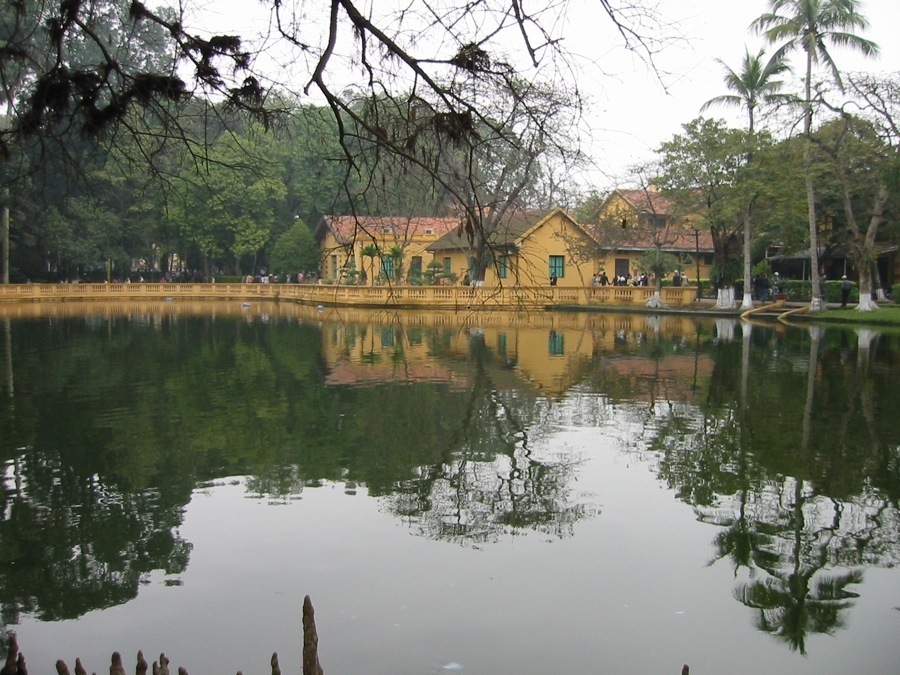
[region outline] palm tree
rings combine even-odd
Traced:
[[[369,267],[370,273],[367,279],[367,285],[374,285],[375,278],[374,267],[374,259],[379,256],[379,248],[374,244],[368,244],[363,246],[360,253],[363,258],[369,258]],[[364,265],[363,273],[365,276],[366,272]]]
[[[393,279],[394,282],[400,282],[403,278],[403,261],[405,257],[405,250],[403,246],[399,245],[395,245],[390,249],[388,258],[392,261]]]
[[[754,140],[755,120],[755,111],[760,104],[788,100],[789,96],[779,93],[783,82],[774,78],[790,69],[781,50],[773,55],[768,61],[764,61],[764,50],[760,49],[757,55],[752,55],[746,50],[740,73],[736,72],[719,60],[725,71],[724,83],[732,93],[716,97],[706,102],[701,108],[702,112],[715,105],[722,105],[746,108],[748,116],[748,130],[751,149]],[[752,198],[748,197],[744,199],[743,214],[743,265],[744,289],[741,309],[749,309],[753,307],[751,289],[751,212]],[[747,151],[747,166],[752,160],[752,150]]]
[[[806,64],[804,95],[804,161],[810,243],[810,267],[812,290],[811,311],[819,311],[824,307],[819,287],[818,248],[814,190],[811,169],[811,134],[813,107],[812,92],[813,66],[821,62],[826,65],[835,83],[842,89],[841,74],[829,51],[829,43],[837,46],[853,48],[867,56],[874,56],[879,52],[876,44],[851,32],[868,28],[868,20],[859,12],[860,0],[770,0],[770,12],[763,14],[751,24],[751,28],[764,35],[768,43],[783,43],[778,53],[801,49],[805,52]]]

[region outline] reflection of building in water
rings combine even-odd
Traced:
[[[323,333],[323,357],[329,368],[328,384],[371,384],[387,382],[442,381],[457,387],[468,387],[470,372],[455,365],[471,357],[476,346],[488,356],[492,367],[510,372],[522,384],[552,398],[561,396],[601,368],[603,375],[618,380],[612,389],[620,391],[627,389],[642,399],[653,400],[665,396],[691,401],[697,389],[697,380],[708,378],[714,365],[709,355],[695,353],[699,326],[692,317],[652,317],[636,314],[602,315],[540,313],[520,315],[499,312],[461,314],[420,312],[407,314],[361,311],[333,313],[321,325]],[[631,356],[623,359],[597,361],[604,355]]]
[[[548,397],[559,397],[597,370],[597,357],[607,355],[631,355],[636,358],[602,362],[603,377],[618,379],[612,389],[621,390],[625,384],[641,398],[652,400],[664,395],[690,401],[698,379],[712,372],[711,356],[694,353],[701,331],[701,319],[687,315],[651,315],[632,313],[441,311],[392,311],[357,308],[319,308],[293,303],[264,300],[247,303],[232,301],[170,301],[66,303],[28,303],[0,306],[1,315],[19,318],[82,316],[88,321],[106,321],[119,318],[155,325],[167,317],[191,316],[218,317],[240,316],[247,323],[287,321],[318,325],[322,333],[323,357],[329,369],[327,383],[357,385],[390,382],[447,382],[454,387],[468,387],[469,370],[454,366],[454,361],[468,358],[476,344],[482,347],[493,363],[519,382]],[[599,382],[600,390],[609,391],[610,382]],[[711,335],[711,325],[702,327],[703,335]],[[719,341],[726,332],[719,328]]]

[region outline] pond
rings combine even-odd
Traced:
[[[0,443],[5,492],[0,529],[0,598],[4,628],[14,631],[32,673],[54,672],[57,658],[103,673],[113,651],[121,651],[128,671],[139,649],[152,661],[162,652],[190,673],[266,672],[274,651],[285,674],[301,672],[303,597],[315,605],[321,663],[326,674],[677,673],[686,662],[694,673],[896,673],[900,657],[900,392],[900,337],[887,332],[633,314],[471,314],[322,310],[288,303],[131,303],[0,306]]]

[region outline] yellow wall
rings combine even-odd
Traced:
[[[561,256],[563,260],[563,275],[558,278],[557,285],[561,287],[574,287],[583,288],[590,285],[594,267],[593,254],[597,249],[589,237],[561,211],[555,211],[542,221],[538,222],[517,244],[517,253],[506,256],[506,278],[500,277],[502,266],[498,260],[489,266],[485,273],[485,286],[490,287],[515,285],[532,286],[549,286],[551,256]],[[436,254],[437,261],[442,261],[444,257],[450,257],[452,271],[458,276],[457,283],[461,282],[469,267],[468,254],[464,250]]]
[[[596,250],[595,244],[582,230],[560,211],[556,211],[547,219],[523,238],[518,257],[518,271],[520,283],[528,285],[549,284],[550,264],[550,256],[561,256],[563,260],[563,275],[558,278],[557,285],[563,287],[589,287],[594,269],[593,257]]]
[[[382,270],[380,259],[364,256],[360,253],[365,247],[375,244],[385,257],[394,246],[401,246],[405,252],[402,262],[403,279],[409,273],[414,258],[419,256],[422,260],[421,266],[423,274],[434,258],[432,254],[425,249],[439,238],[439,234],[414,234],[405,236],[401,233],[395,234],[388,232],[376,232],[361,234],[348,244],[339,244],[332,231],[328,228],[320,246],[322,254],[322,278],[332,281],[336,280],[335,267],[336,260],[338,275],[350,259],[354,262],[356,272],[365,272],[368,285],[372,285]]]
[[[347,249],[338,244],[332,232],[328,229],[320,245],[321,259],[321,265],[320,274],[321,278],[329,280],[335,280],[335,269],[339,270],[342,269],[347,260]]]
[[[619,228],[624,218],[627,229],[639,226],[639,215],[629,203],[618,193],[612,193],[598,217],[601,228],[610,228],[614,231]],[[616,259],[624,259],[628,261],[629,272],[634,275],[638,272],[640,259],[644,256],[644,251],[627,250],[623,251],[609,250],[598,256],[596,270],[599,274],[604,270],[611,279],[616,270]],[[690,283],[695,283],[697,276],[697,255],[695,250],[686,249],[668,250],[667,252],[681,258],[683,263],[681,270],[688,278]],[[671,231],[684,233],[689,244],[693,232],[689,225],[697,219],[692,216],[688,216],[670,225]],[[701,279],[708,279],[712,266],[712,256],[710,252],[701,250],[699,271]]]
[[[456,279],[455,283],[461,284],[469,268],[468,257],[467,253],[463,251],[439,251],[434,254],[434,260],[443,265],[446,258],[450,259],[449,271],[454,275]]]

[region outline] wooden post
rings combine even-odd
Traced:
[[[9,632],[9,645],[6,663],[0,671],[0,675],[27,675],[27,668],[24,656],[19,650],[15,633]]]
[[[126,675],[122,660],[120,653],[116,651],[117,652],[113,652],[111,659],[111,663],[109,671],[110,675]]]
[[[9,642],[7,658],[4,667],[0,671],[0,675],[15,675],[17,671],[17,659],[19,650],[15,633],[11,632],[9,634]]]
[[[302,619],[304,639],[303,650],[303,667],[302,671],[303,675],[324,675],[318,657],[317,649],[318,645],[318,640],[314,617],[314,610],[310,598],[307,594],[304,599]]]

